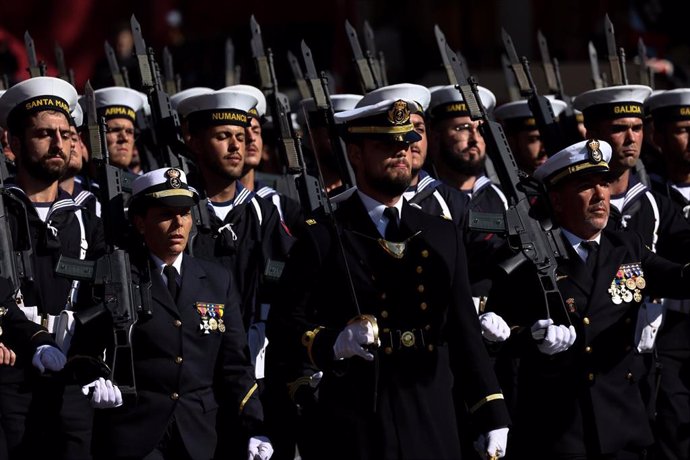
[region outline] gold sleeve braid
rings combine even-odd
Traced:
[[[313,358],[312,352],[312,348],[314,340],[317,335],[324,327],[323,326],[319,326],[314,329],[306,332],[302,336],[302,343],[307,349],[307,354],[311,363],[315,366],[318,367]]]
[[[241,414],[246,404],[250,398],[257,389],[259,385],[255,382],[254,384],[249,390],[245,396],[242,400],[239,407],[239,413]]]
[[[483,398],[475,404],[469,409],[470,414],[474,413],[484,405],[489,402],[496,400],[500,400],[504,399],[504,397],[502,393],[494,393],[496,394],[491,394]]]

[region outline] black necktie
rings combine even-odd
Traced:
[[[598,253],[599,245],[596,241],[582,241],[580,245],[587,250],[587,258],[585,264],[589,272],[589,273],[593,275],[597,264],[597,257]]]
[[[397,208],[393,207],[388,207],[384,209],[383,215],[388,219],[388,223],[386,227],[385,232],[384,238],[389,241],[400,241],[400,220]]]
[[[167,282],[167,287],[170,294],[173,300],[177,301],[178,286],[176,276],[177,278],[177,271],[174,266],[170,265],[166,265],[163,270],[164,275],[166,276]]]

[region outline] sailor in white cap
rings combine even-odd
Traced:
[[[252,85],[232,85],[218,91],[235,91],[249,94],[257,99],[257,105],[249,111],[250,125],[245,129],[246,141],[246,151],[243,174],[240,181],[245,188],[255,193],[260,197],[273,203],[278,210],[281,219],[290,228],[296,228],[303,220],[299,202],[287,195],[285,189],[281,192],[275,189],[279,186],[280,179],[284,179],[285,175],[273,175],[259,172],[259,167],[264,157],[264,141],[262,135],[262,124],[265,120],[267,107],[267,101],[262,91]],[[272,182],[273,187],[267,182]]]
[[[446,85],[434,89],[431,93],[431,100],[428,112],[430,121],[429,151],[439,178],[447,185],[464,193],[469,197],[469,210],[502,214],[507,207],[507,199],[498,186],[486,174],[487,155],[485,142],[479,130],[479,123],[470,119],[469,112],[460,92],[452,85]],[[487,273],[484,268],[490,259],[490,254],[503,244],[503,239],[495,234],[488,234],[469,231],[467,235],[470,242],[468,246],[469,265],[471,269],[472,291],[476,307],[481,310],[490,286],[490,279],[485,276],[475,276],[475,273]],[[496,100],[492,92],[485,88],[479,86],[479,93],[482,104],[489,112],[493,110]]]
[[[107,125],[106,134],[108,153],[112,164],[123,169],[128,169],[133,157],[136,133],[136,114],[143,107],[144,103],[141,93],[132,89],[123,87],[110,87],[99,89],[94,92],[98,117],[104,117]]]
[[[54,77],[36,77],[19,83],[7,90],[0,99],[0,125],[9,130],[9,141],[17,161],[17,173],[13,181],[5,181],[5,188],[14,200],[4,199],[12,235],[5,235],[18,247],[32,247],[34,256],[31,261],[33,272],[33,279],[20,278],[16,298],[18,305],[30,320],[46,326],[50,333],[56,332],[57,319],[64,310],[76,311],[92,307],[89,296],[81,293],[90,291],[90,287],[55,275],[55,262],[60,256],[93,260],[103,252],[104,246],[100,222],[97,217],[74,202],[71,196],[58,187],[58,180],[66,171],[72,146],[70,126],[77,103],[77,92],[69,83]],[[74,336],[73,346],[65,351],[71,359],[62,373],[40,377],[25,372],[26,363],[19,361],[14,368],[1,370],[3,396],[0,400],[0,408],[11,458],[37,458],[54,455],[58,458],[88,458],[90,454],[92,410],[89,400],[81,395],[81,386],[90,382],[80,381],[76,374],[85,361],[97,362],[102,351],[89,349],[93,344],[78,341],[82,334],[107,336],[113,330],[106,326],[103,330],[93,331],[91,326],[85,325]],[[26,427],[37,428],[38,432],[24,431]],[[30,406],[40,408],[36,413],[29,411]],[[39,434],[42,442],[31,441]],[[48,370],[57,371],[61,369],[48,366]],[[22,386],[31,391],[17,391]],[[81,354],[88,359],[73,358]],[[14,201],[20,206],[7,206]]]
[[[198,192],[188,185],[185,172],[174,168],[160,168],[134,179],[129,211],[133,225],[143,244],[142,248],[129,253],[132,264],[132,282],[136,285],[151,282],[151,312],[140,316],[131,331],[134,377],[139,390],[136,400],[127,401],[116,411],[99,411],[95,425],[94,442],[97,458],[119,459],[130,458],[181,458],[213,458],[218,438],[223,436],[236,437],[235,433],[216,433],[218,410],[207,410],[213,407],[234,415],[250,432],[249,449],[271,451],[270,441],[261,435],[262,411],[253,370],[247,350],[247,341],[241,315],[238,289],[227,267],[184,254],[193,224],[191,210],[199,201]]]
[[[188,146],[195,156],[210,211],[210,229],[198,228],[199,232],[192,244],[194,255],[201,258],[218,261],[232,271],[242,297],[241,310],[245,327],[248,331],[251,356],[256,368],[256,377],[261,380],[264,376],[264,360],[265,340],[264,325],[272,299],[276,292],[273,285],[280,277],[281,267],[292,239],[287,233],[275,206],[244,187],[239,180],[244,171],[244,160],[246,148],[246,130],[250,121],[250,111],[257,106],[257,98],[245,92],[224,90],[187,98],[180,103],[178,110],[187,120],[190,136]]]
[[[546,161],[547,155],[545,146],[541,139],[540,133],[537,127],[535,118],[530,109],[527,100],[520,100],[507,103],[497,107],[494,112],[495,119],[502,124],[511,150],[520,169],[528,174],[532,174],[536,168]],[[558,118],[567,106],[565,102],[555,99],[549,99],[555,117]]]
[[[193,87],[178,92],[170,96],[171,109],[178,113],[182,132],[183,139],[187,142],[189,138],[189,134],[185,117],[179,113],[178,108],[179,104],[185,99],[202,94],[212,93],[214,90],[207,87]]]
[[[591,139],[570,146],[552,156],[534,172],[534,177],[545,184],[555,224],[562,230],[560,236],[568,257],[559,257],[556,271],[557,287],[564,302],[563,309],[545,311],[540,282],[534,267],[527,263],[493,285],[487,308],[499,311],[514,329],[513,340],[507,343],[520,358],[518,415],[520,423],[510,448],[517,458],[638,458],[654,441],[639,383],[647,376],[634,341],[637,315],[646,295],[689,295],[690,284],[682,280],[690,274],[690,266],[673,263],[654,254],[636,233],[608,230],[609,212],[611,146],[603,140]],[[535,341],[533,332],[545,331],[544,339]]]
[[[297,241],[284,270],[285,291],[275,300],[267,328],[277,357],[294,360],[297,352],[301,360],[323,371],[318,402],[319,422],[314,435],[321,456],[338,459],[377,458],[387,452],[411,458],[460,458],[460,446],[450,374],[463,381],[463,397],[487,436],[481,444],[482,451],[494,456],[504,456],[508,427],[507,411],[486,352],[476,314],[468,290],[466,259],[461,233],[455,223],[426,213],[401,198],[412,178],[410,145],[421,140],[410,115],[420,109],[413,99],[388,99],[336,114],[356,178],[357,190],[340,204],[334,214],[344,245],[338,246],[329,218],[308,219],[303,238]],[[375,389],[371,380],[374,369],[378,370]],[[377,426],[376,430],[361,430],[362,426]],[[297,365],[288,371],[300,373]]]
[[[583,112],[584,121],[588,137],[606,140],[613,148],[611,171],[614,177],[617,175],[621,178],[611,183],[612,195],[617,196],[623,194],[635,183],[640,181],[638,177],[631,178],[631,172],[638,162],[642,144],[643,136],[644,101],[652,92],[651,88],[643,85],[625,85],[596,89],[584,92],[575,98],[574,107]]]
[[[59,184],[60,188],[69,193],[78,205],[86,207],[94,214],[100,217],[101,206],[97,198],[85,185],[89,180],[88,178],[80,175],[84,164],[88,163],[88,151],[79,133],[84,121],[83,111],[81,105],[77,104],[71,115],[70,131],[72,143],[72,147],[70,151],[70,156],[65,173],[61,176]]]
[[[689,365],[690,355],[690,318],[687,314],[690,310],[690,300],[663,299],[664,313],[664,325],[661,329],[656,341],[657,354],[661,363],[659,392],[656,402],[657,416],[655,420],[658,447],[663,458],[679,458],[690,457],[690,435],[680,428],[686,423],[687,415],[690,411],[690,402],[682,396],[690,391],[690,380],[684,376],[683,371]],[[653,136],[654,144],[659,147],[663,170],[663,176],[651,176],[653,190],[670,200],[686,221],[690,220],[690,89],[682,88],[653,94],[645,103],[653,121]],[[679,256],[683,251],[683,245],[677,245],[671,250]]]

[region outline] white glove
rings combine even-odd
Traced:
[[[82,393],[86,396],[88,396],[90,388],[93,388],[93,393],[90,400],[91,406],[97,409],[105,409],[118,407],[122,405],[123,403],[122,397],[120,389],[109,380],[105,380],[103,377],[98,379],[82,387]]]
[[[657,334],[663,322],[665,310],[664,305],[650,302],[645,302],[638,311],[638,317],[636,326],[635,339],[638,352],[643,353],[650,353],[654,347]]]
[[[531,328],[533,336],[538,335],[543,329],[545,333],[543,341],[537,344],[539,351],[548,355],[553,355],[565,351],[573,345],[576,339],[576,331],[572,325],[568,327],[564,325],[554,326],[552,318],[536,321]]]
[[[375,357],[362,347],[364,345],[369,345],[374,343],[374,330],[372,324],[368,321],[357,321],[345,327],[340,333],[336,339],[333,349],[335,357],[337,360],[358,356],[368,361],[372,361]]]
[[[500,458],[505,456],[507,448],[507,440],[509,428],[505,427],[489,431],[486,435],[480,435],[473,445],[481,458],[492,459]]]
[[[311,388],[316,388],[319,384],[323,376],[323,371],[319,371],[315,373],[309,378],[309,384]]]
[[[492,312],[488,312],[479,316],[480,323],[483,337],[490,342],[502,342],[508,339],[511,332],[507,323],[498,315]]]
[[[273,454],[274,450],[268,438],[263,436],[257,436],[249,438],[248,453],[248,460],[266,460],[270,459]]]
[[[66,362],[66,357],[60,349],[50,345],[41,345],[36,350],[33,356],[32,361],[33,366],[37,368],[42,374],[46,369],[55,372],[62,370]]]

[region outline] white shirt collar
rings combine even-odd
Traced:
[[[561,231],[575,251],[580,256],[583,261],[586,261],[588,254],[587,250],[584,248],[582,248],[580,244],[584,239],[577,236],[565,229],[561,228]],[[588,241],[594,241],[598,244],[600,244],[601,236],[601,232],[599,232],[594,238]]]
[[[164,282],[166,282],[166,279],[163,270],[167,264],[155,255],[152,253],[150,253],[151,257],[156,265],[157,271],[163,278]],[[178,284],[181,279],[182,274],[181,269],[181,265],[183,257],[183,253],[180,253],[175,260],[172,265],[176,269],[177,273],[177,277]]]
[[[387,206],[381,203],[365,194],[358,189],[357,192],[365,207],[369,216],[379,232],[383,237],[385,234],[385,228],[388,223],[388,219],[382,215]],[[398,210],[399,215],[402,220],[402,211],[403,199],[401,196],[394,206]]]

